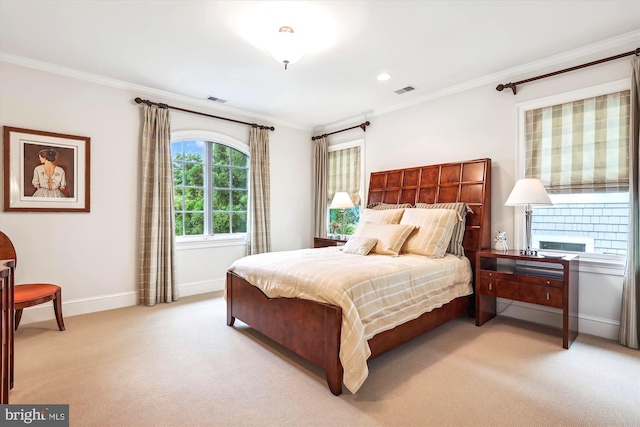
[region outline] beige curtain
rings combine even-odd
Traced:
[[[353,147],[329,152],[328,157],[328,176],[326,200],[330,204],[336,192],[348,192],[353,202],[357,206],[360,202],[361,159],[360,161],[361,152],[360,147]]]
[[[172,168],[170,127],[170,116],[168,110],[144,105],[144,120],[142,136],[142,200],[140,226],[139,270],[139,292],[138,303],[151,306],[161,302],[170,302],[178,300],[179,296],[175,280],[174,259],[173,173]]]
[[[640,318],[639,314],[640,304],[640,231],[639,219],[640,211],[639,191],[640,183],[640,75],[640,58],[636,57],[632,61],[631,96],[631,118],[629,150],[630,186],[629,184],[630,199],[629,240],[627,252],[627,259],[625,275],[623,281],[623,290],[620,329],[619,330],[619,342],[627,347],[639,349],[640,335]]]
[[[627,158],[629,146],[630,98],[629,90],[528,111],[526,113],[526,164],[525,177],[530,178],[540,178],[549,192],[557,194],[577,193],[626,192],[629,187],[629,169]]]
[[[314,210],[315,216],[315,232],[314,236],[319,237],[327,237],[327,208],[328,204],[326,198],[327,194],[328,142],[327,137],[323,136],[316,140],[314,159],[315,196],[315,206]]]
[[[251,128],[249,146],[250,144],[250,178],[249,227],[247,231],[247,255],[270,252],[270,172],[269,149],[269,137],[267,129]]]

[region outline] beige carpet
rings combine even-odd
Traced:
[[[471,319],[459,319],[369,362],[370,376],[358,393],[333,396],[328,389],[322,371],[267,340],[237,321],[234,328],[225,325],[225,302],[219,295],[207,294],[149,308],[139,306],[66,318],[67,331],[58,332],[54,321],[22,325],[16,335],[15,386],[10,395],[10,403],[70,404],[71,426],[457,426],[640,426],[640,353],[607,340],[581,334],[570,350],[562,349],[559,331],[499,317],[478,328]]]

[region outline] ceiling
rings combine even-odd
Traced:
[[[218,111],[242,109],[256,116],[309,129],[396,109],[472,81],[497,82],[510,70],[611,38],[640,32],[640,1],[311,1],[280,2],[260,1],[40,1],[0,0],[0,53],[3,60],[31,60],[200,100],[213,96],[228,101],[223,105],[215,103]],[[320,27],[323,32],[322,42],[332,42],[329,47],[309,53],[287,70],[256,44],[267,38],[266,34],[247,35],[247,28],[276,31],[282,25],[292,26],[298,33]],[[380,72],[389,72],[393,77],[384,83],[375,79]],[[409,85],[417,89],[400,95],[393,92]]]

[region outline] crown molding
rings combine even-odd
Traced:
[[[555,65],[560,64],[576,59],[606,51],[633,43],[640,43],[640,30],[636,30],[619,36],[555,55],[496,73],[448,87],[428,94],[403,103],[384,108],[374,110],[369,116],[377,116],[458,93],[489,84],[509,79],[515,76],[537,71],[544,68]]]
[[[229,106],[219,105],[212,105],[211,101],[196,98],[131,83],[73,69],[29,58],[0,51],[0,61],[28,68],[34,69],[119,89],[160,97],[164,100],[169,100],[183,103],[192,106],[196,106],[212,112],[232,114],[237,118],[248,121],[259,121],[268,123],[272,125],[279,125],[298,130],[311,131],[311,127],[295,123],[284,121],[280,119]]]

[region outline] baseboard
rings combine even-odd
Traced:
[[[65,300],[63,295],[63,300],[62,309],[64,318],[96,312],[132,306],[137,304],[137,291],[131,291],[88,298],[84,298],[72,300]],[[225,283],[225,279],[219,279],[210,281],[179,284],[179,295],[183,297],[224,290]],[[20,324],[25,324],[51,320],[55,320],[52,302],[46,303],[24,309]]]
[[[561,310],[546,307],[517,301],[513,301],[498,299],[497,304],[497,312],[502,316],[523,320],[548,326],[560,329],[562,328],[562,314]],[[609,339],[618,340],[619,325],[618,321],[580,314],[578,321],[578,327],[579,333],[583,333]]]

